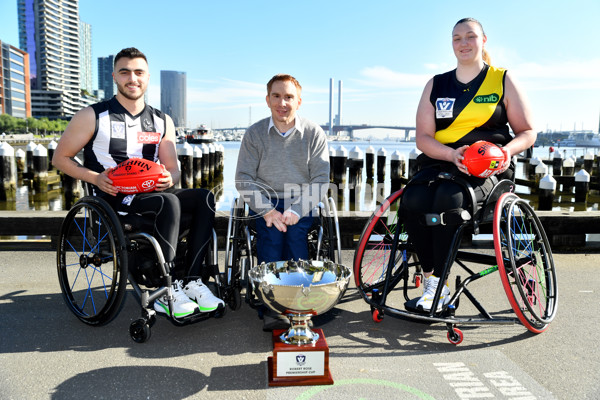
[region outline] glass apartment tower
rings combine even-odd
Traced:
[[[30,62],[32,106],[33,117],[66,118],[71,116],[81,108],[80,95],[80,48],[78,0],[17,0],[20,48],[30,54]]]
[[[31,117],[31,103],[29,83],[29,55],[21,50],[8,44],[0,41],[0,65],[3,65],[0,69],[0,114],[8,114],[14,117],[23,118]]]
[[[186,90],[186,72],[170,71],[161,71],[161,105],[160,109],[172,118],[176,128],[183,128],[187,127]]]
[[[92,40],[91,25],[87,23],[79,21],[79,30],[80,46],[79,50],[80,56],[80,88],[86,91],[90,94],[93,93],[93,81],[92,58]]]
[[[112,75],[114,64],[114,55],[110,55],[106,57],[98,57],[98,89],[104,91],[104,98],[109,99],[113,97],[116,93],[114,81]]]

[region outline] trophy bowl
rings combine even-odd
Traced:
[[[279,337],[282,343],[300,345],[318,342],[319,336],[309,328],[308,322],[312,316],[325,313],[338,303],[348,286],[352,272],[348,267],[328,261],[300,261],[283,261],[264,263],[254,267],[249,272],[249,277],[253,290],[266,306],[278,313],[283,314],[290,320],[291,327]]]

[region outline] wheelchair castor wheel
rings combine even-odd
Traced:
[[[374,322],[379,323],[383,321],[384,315],[383,311],[378,309],[374,309],[372,313],[372,317]]]
[[[147,320],[143,319],[138,319],[131,324],[129,330],[131,338],[137,343],[144,343],[149,339],[151,335],[151,331],[150,326]]]
[[[227,301],[228,306],[234,311],[236,311],[240,309],[242,304],[241,294],[239,290],[232,288],[231,291],[229,298]]]
[[[452,344],[456,345],[460,344],[463,340],[463,334],[461,330],[457,328],[450,328],[447,334],[448,341]]]

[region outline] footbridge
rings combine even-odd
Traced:
[[[404,138],[407,142],[410,136],[410,132],[417,129],[414,127],[379,125],[373,125],[362,124],[358,125],[334,125],[330,131],[330,125],[321,125],[322,129],[330,136],[347,136],[354,139],[354,131],[358,130],[375,129],[387,129],[404,131]],[[242,127],[237,127],[233,128],[228,128],[212,129],[213,132],[226,133],[243,133],[248,128]]]

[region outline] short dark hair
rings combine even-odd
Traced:
[[[146,57],[145,54],[136,48],[132,47],[127,48],[123,49],[115,56],[114,60],[114,64],[113,67],[116,66],[117,61],[122,58],[128,58],[132,59],[137,58],[143,58],[146,62],[147,63],[148,62]]]
[[[270,95],[271,89],[273,85],[276,81],[289,81],[293,83],[296,87],[299,95],[301,94],[302,87],[301,86],[297,79],[292,76],[288,74],[276,74],[278,75],[273,76],[269,82],[267,84],[267,94]]]

